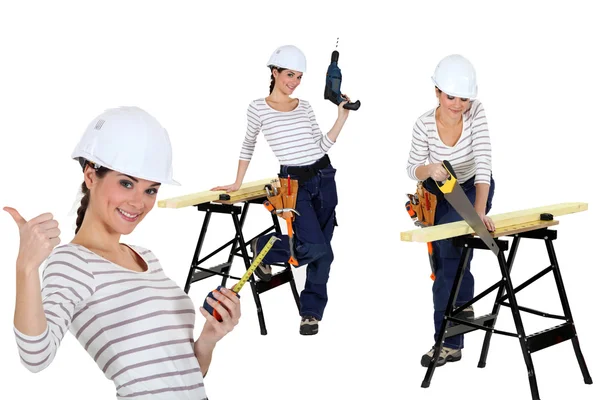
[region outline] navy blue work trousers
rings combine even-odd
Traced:
[[[313,316],[321,321],[328,300],[327,291],[327,285],[330,269],[334,256],[331,245],[334,228],[337,224],[335,210],[338,200],[335,178],[336,170],[330,165],[318,171],[317,175],[305,181],[299,180],[299,186],[296,205],[296,209],[300,215],[296,215],[293,223],[295,256],[300,266],[307,265],[307,270],[305,286],[300,295],[300,316]],[[279,235],[274,233],[259,237],[256,251],[260,251],[272,236],[276,236],[282,240],[276,241],[263,260],[264,264],[284,263],[288,261],[290,256],[289,240],[287,234]],[[288,178],[288,166],[281,166],[279,177]],[[295,175],[289,174],[291,179],[299,179]]]

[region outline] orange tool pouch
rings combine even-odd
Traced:
[[[406,204],[406,209],[409,215],[415,224],[422,227],[433,226],[437,204],[437,196],[433,193],[428,191],[420,180],[417,184],[417,189],[415,194],[408,194],[409,201]],[[430,278],[435,281],[436,266],[432,243],[427,242],[431,273]]]
[[[280,178],[280,185],[277,189],[277,194],[272,193],[272,195],[267,197],[270,203],[278,210],[286,208],[295,209],[299,185],[298,180],[284,178]],[[295,216],[293,212],[288,211],[286,212],[276,214],[282,218],[287,220],[288,219],[294,220]]]
[[[272,190],[270,197],[269,194],[267,197],[268,201],[272,204],[275,209],[280,209],[284,208],[283,205],[283,197],[280,191],[280,188],[277,188],[278,192],[276,195]]]
[[[299,183],[298,180],[285,178],[280,178],[281,192],[283,203],[283,208],[295,209],[298,192],[298,187]],[[292,222],[294,220],[295,214],[289,211],[288,211],[278,215],[287,220],[291,218]]]
[[[418,220],[425,226],[433,226],[434,224],[435,213],[437,205],[437,196],[433,193],[429,192],[424,186],[422,181],[418,181],[417,188],[415,196],[418,200],[418,204],[412,206],[417,214]]]

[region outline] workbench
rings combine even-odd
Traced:
[[[268,213],[263,207],[263,203],[267,198],[266,185],[278,186],[279,178],[271,178],[243,184],[238,191],[227,193],[223,191],[206,191],[158,201],[158,207],[176,209],[192,206],[205,213],[199,236],[185,284],[184,291],[189,294],[191,284],[214,276],[222,277],[221,285],[226,286],[228,278],[241,279],[230,275],[234,258],[239,256],[243,259],[246,270],[250,267],[252,260],[247,249],[253,239],[273,231],[282,234],[278,218],[275,214]],[[261,335],[266,335],[267,331],[260,296],[264,292],[289,283],[296,305],[300,310],[300,302],[292,270],[292,266],[288,263],[271,265],[277,267],[282,267],[281,271],[273,274],[272,278],[268,281],[263,281],[252,275],[249,281],[254,300],[256,305]],[[200,259],[212,214],[231,214],[235,234],[233,238]],[[270,223],[262,232],[248,240],[244,238],[243,230],[247,215],[251,205],[259,205],[265,215],[269,215]],[[207,261],[228,248],[229,249],[227,262],[212,266],[205,266]]]
[[[491,216],[496,228],[492,235],[500,250],[497,259],[501,274],[500,280],[477,295],[470,301],[458,307],[455,304],[463,276],[473,249],[490,250],[465,221],[461,221],[402,232],[400,240],[405,241],[426,243],[437,240],[451,239],[454,245],[462,248],[460,265],[454,280],[441,328],[434,347],[434,353],[421,386],[425,388],[429,387],[434,372],[444,339],[450,337],[478,330],[486,331],[485,337],[478,365],[479,369],[485,367],[492,333],[518,338],[526,366],[533,400],[540,399],[532,357],[533,353],[570,339],[586,385],[593,383],[583,356],[559,267],[553,241],[557,239],[557,230],[548,228],[556,226],[559,222],[555,217],[587,210],[587,203],[563,203]],[[510,276],[511,269],[518,249],[522,239],[544,241],[550,265],[518,286],[514,286]],[[516,294],[550,272],[553,274],[564,315],[556,315],[521,306],[516,299]],[[493,292],[497,292],[491,313],[477,317],[468,321],[457,317],[463,310]],[[559,325],[531,334],[526,334],[521,317],[522,312],[562,321]],[[497,329],[495,326],[501,306],[510,307],[517,332],[509,332]],[[509,247],[509,241],[500,237],[513,237],[512,242]],[[510,251],[507,260],[504,251]]]

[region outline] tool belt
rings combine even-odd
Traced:
[[[286,169],[287,169],[286,173],[297,177],[300,184],[307,181],[318,174],[320,170],[325,168],[330,165],[330,161],[329,157],[326,153],[321,159],[312,164],[304,166],[287,166]]]
[[[408,210],[416,224],[420,226],[433,226],[434,224],[435,213],[437,205],[437,195],[431,192],[424,186],[423,181],[419,181],[417,184],[417,189],[415,194],[408,194],[409,202],[405,203]],[[412,209],[414,214],[409,211]]]
[[[269,190],[267,197],[268,200],[276,210],[289,209],[295,209],[299,184],[298,180],[279,177],[280,182],[279,187],[276,187]],[[280,218],[286,219],[290,218],[294,221],[295,214],[290,211],[276,213]]]

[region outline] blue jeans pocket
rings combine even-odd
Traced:
[[[337,170],[332,167],[327,168],[322,170],[319,173],[321,180],[319,189],[321,201],[321,208],[335,207],[338,203],[337,186],[336,187],[335,177]]]

